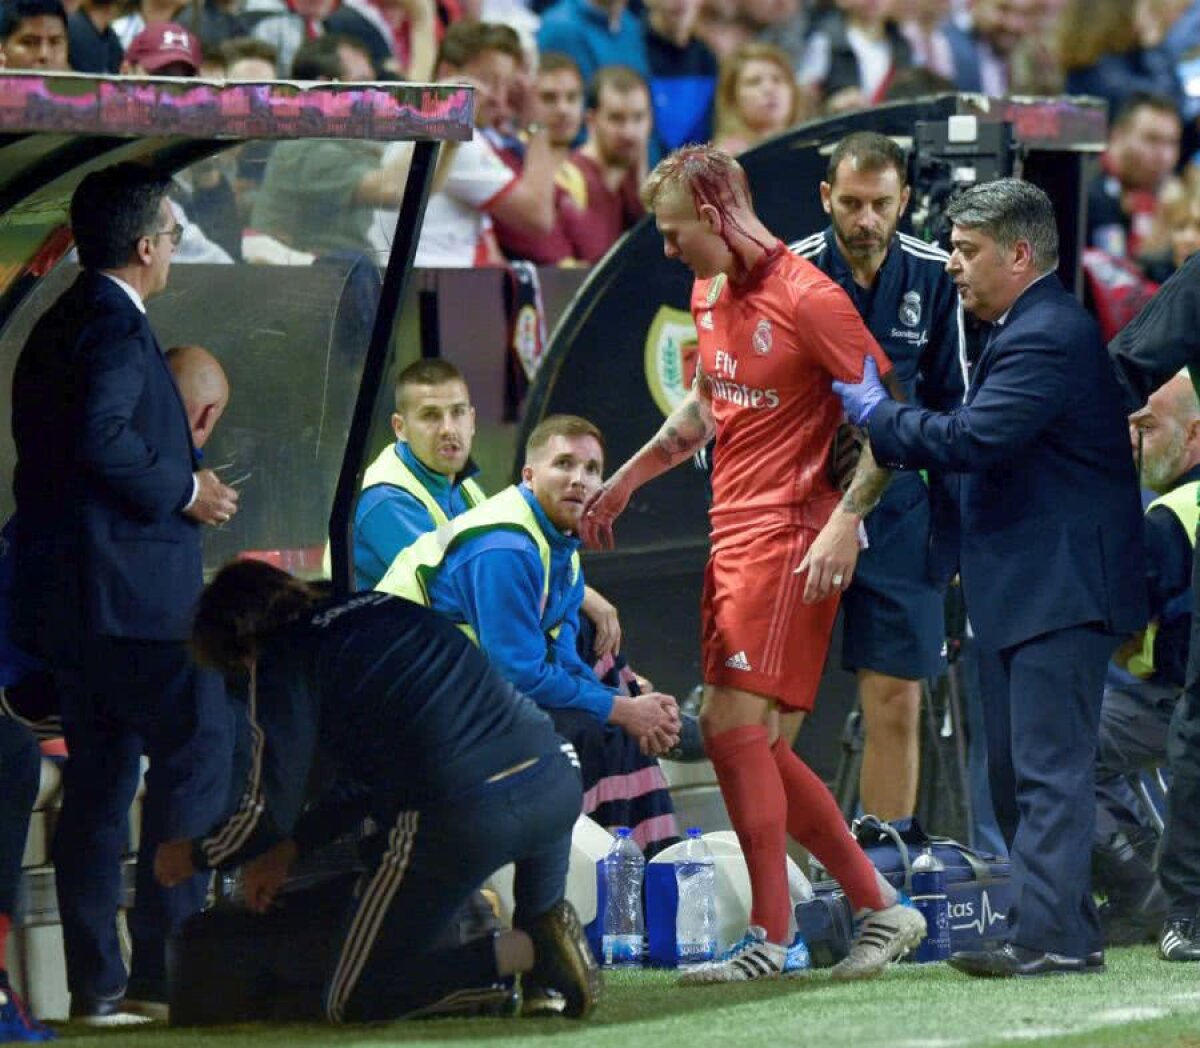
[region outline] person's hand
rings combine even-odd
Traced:
[[[808,571],[803,597],[805,603],[816,603],[848,588],[852,581],[859,552],[859,518],[838,507],[818,535],[795,571],[796,575]]]
[[[629,503],[631,493],[616,474],[590,496],[584,504],[580,519],[580,536],[586,546],[595,549],[614,549],[613,523]]]
[[[648,756],[655,756],[669,749],[677,743],[680,724],[678,706],[674,697],[663,693],[652,692],[634,697],[616,696],[610,720],[625,730],[629,735],[638,740],[641,751]]]
[[[191,878],[197,872],[192,861],[192,841],[188,839],[177,839],[159,844],[155,853],[154,866],[154,874],[159,883],[166,887],[173,887]]]
[[[581,610],[593,625],[595,631],[594,656],[597,660],[607,655],[616,655],[619,651],[622,638],[622,633],[617,609],[601,595],[590,587],[585,587]]]
[[[864,358],[863,375],[862,379],[856,383],[836,381],[832,383],[833,392],[841,398],[847,415],[851,422],[858,426],[865,426],[877,405],[889,397],[888,391],[881,381],[878,366],[870,355]]]
[[[295,843],[288,839],[279,843],[244,866],[242,876],[246,905],[253,913],[265,913],[270,909],[298,854]]]
[[[216,525],[227,523],[237,511],[238,493],[235,489],[223,483],[212,470],[203,470],[193,474],[197,482],[196,496],[191,505],[184,511],[184,515],[202,524]]]

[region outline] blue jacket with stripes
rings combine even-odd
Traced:
[[[342,603],[324,602],[263,642],[248,694],[247,713],[252,743],[247,781],[236,812],[193,845],[193,860],[198,869],[235,867],[291,836],[303,853],[349,829],[368,814],[383,826],[394,822],[399,811],[422,808],[471,791],[497,773],[523,761],[560,751],[562,744],[545,712],[502,680],[468,639],[442,615],[398,598],[371,591]],[[336,788],[332,797],[302,813],[308,778],[318,751],[334,767]]]

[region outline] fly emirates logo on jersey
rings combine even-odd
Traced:
[[[764,389],[748,385],[737,381],[738,360],[724,350],[718,349],[715,354],[716,373],[709,377],[713,396],[729,402],[736,406],[754,409],[773,410],[780,405],[780,396],[775,388]]]

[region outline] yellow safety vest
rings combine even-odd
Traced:
[[[1200,506],[1197,501],[1200,496],[1200,480],[1180,486],[1155,499],[1147,508],[1147,513],[1159,506],[1165,507],[1176,516],[1183,528],[1194,551],[1196,543],[1196,531],[1200,516]],[[1144,632],[1141,649],[1130,658],[1126,669],[1140,679],[1148,679],[1155,672],[1154,649],[1159,627],[1158,620],[1153,620]]]
[[[432,517],[435,527],[446,524],[449,519],[445,511],[418,477],[402,459],[393,444],[385,448],[368,467],[364,474],[362,485],[363,492],[375,486],[386,485],[401,489],[416,498]],[[460,486],[468,507],[472,508],[487,500],[487,495],[474,479],[468,478],[462,481]],[[331,576],[331,550],[328,541],[325,547],[323,566],[326,577]]]
[[[460,543],[480,534],[500,529],[514,530],[528,535],[537,549],[542,568],[542,609],[549,597],[551,548],[536,516],[517,486],[510,486],[482,503],[424,535],[397,556],[375,589],[430,607],[430,588],[448,553]],[[581,569],[579,554],[574,552],[571,559],[571,582],[577,581]],[[458,623],[459,628],[478,646],[478,638],[468,623]],[[547,637],[552,640],[562,628],[559,621],[547,630]]]

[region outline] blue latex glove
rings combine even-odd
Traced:
[[[890,396],[880,379],[877,363],[868,355],[864,360],[863,377],[859,383],[851,383],[836,381],[832,382],[832,389],[842,400],[848,419],[857,426],[864,426],[877,405]]]

